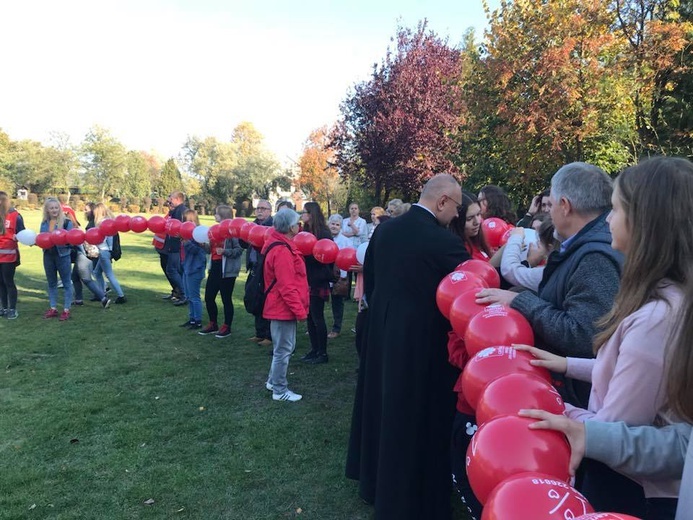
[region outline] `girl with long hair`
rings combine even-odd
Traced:
[[[180,326],[193,330],[201,329],[202,309],[202,303],[200,295],[201,282],[204,278],[206,262],[206,253],[203,245],[191,238],[190,240],[184,240],[183,244],[185,256],[183,262],[183,284],[188,303],[189,319]],[[198,215],[195,210],[189,209],[183,213],[183,222],[193,222],[196,226],[200,226]]]
[[[112,253],[114,240],[114,236],[108,236],[102,243],[97,246],[99,249],[99,258],[93,273],[100,291],[105,293],[105,288],[104,275],[108,278],[111,288],[116,292],[117,296],[115,304],[125,304],[127,300],[112,267]],[[102,221],[108,218],[113,218],[111,211],[102,203],[97,203],[93,209],[94,222],[96,226],[100,225]]]
[[[307,322],[311,350],[300,359],[305,362],[311,364],[320,364],[328,362],[327,347],[327,328],[324,313],[325,303],[329,300],[330,290],[330,285],[333,275],[333,266],[320,263],[311,254],[304,257],[306,268],[310,296],[309,311]],[[303,230],[312,234],[318,239],[332,239],[331,233],[325,222],[325,218],[319,205],[314,202],[307,202],[301,215],[301,219],[303,223]]]
[[[601,331],[594,339],[595,359],[564,358],[529,346],[518,347],[532,353],[537,359],[533,363],[573,378],[593,382],[587,410],[567,406],[567,416],[578,421],[623,421],[631,426],[669,423],[676,419],[668,408],[664,391],[668,346],[677,339],[682,329],[678,319],[684,304],[684,287],[691,282],[693,245],[690,221],[693,210],[693,163],[681,158],[657,157],[628,168],[617,178],[612,198],[613,208],[607,219],[612,235],[612,247],[624,253],[626,257],[620,288],[611,311],[598,322]],[[592,460],[586,460],[582,491],[595,509],[620,512],[650,519],[673,518],[679,487],[677,479],[656,482],[641,480],[642,487],[603,464]],[[675,380],[677,370],[690,371],[690,353],[687,367],[684,359],[677,359],[683,366],[670,369]],[[690,391],[690,381],[678,386]],[[668,356],[682,356],[680,352]]]
[[[59,317],[60,322],[70,319],[70,311],[73,298],[73,288],[71,280],[71,245],[57,245],[43,251],[43,263],[48,285],[48,292],[50,308],[43,314],[46,319]],[[52,232],[58,229],[63,229],[67,231],[73,228],[72,221],[66,217],[59,201],[55,198],[50,197],[45,200],[43,208],[43,217],[40,227],[40,232]],[[63,284],[64,292],[64,301],[63,312],[59,314],[57,308],[58,286],[58,275]]]
[[[15,319],[19,316],[16,309],[17,297],[17,288],[14,280],[16,268],[20,263],[20,256],[16,234],[25,229],[22,217],[16,209],[12,207],[9,195],[5,191],[0,191],[0,317],[4,316],[8,319]]]
[[[481,215],[483,219],[494,218],[500,218],[509,224],[514,225],[516,217],[512,210],[512,203],[504,190],[497,186],[493,185],[487,185],[481,189],[478,197],[478,201],[481,207]]]
[[[450,229],[462,239],[467,250],[473,259],[477,259],[489,261],[491,256],[491,252],[481,231],[481,207],[478,201],[474,195],[463,190],[461,204],[458,210],[458,216],[454,218],[450,224]]]

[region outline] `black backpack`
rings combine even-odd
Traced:
[[[247,312],[256,316],[261,316],[264,308],[266,297],[276,283],[275,278],[266,290],[264,284],[264,271],[263,267],[265,257],[273,247],[281,245],[290,248],[285,242],[274,242],[268,248],[264,255],[260,254],[254,268],[251,273],[246,282],[243,302]]]
[[[117,233],[113,236],[113,240],[111,252],[111,257],[114,261],[118,261],[122,256],[122,251],[119,237],[119,233],[115,232]]]

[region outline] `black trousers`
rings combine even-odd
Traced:
[[[471,516],[471,520],[480,520],[483,509],[482,506],[475,496],[470,485],[466,472],[466,457],[467,449],[477,428],[475,416],[462,413],[458,411],[455,416],[453,424],[451,440],[451,465],[453,480],[453,485],[463,502]]]
[[[315,351],[321,354],[326,354],[327,340],[327,328],[324,314],[325,300],[317,296],[310,296],[309,311],[307,321],[307,325],[311,346],[311,350]]]
[[[218,308],[216,302],[216,297],[220,292],[224,310],[224,322],[230,329],[234,315],[234,310],[232,298],[236,277],[222,278],[222,264],[221,260],[216,260],[211,262],[211,266],[205,288],[205,304],[208,315],[211,322],[218,323]]]
[[[17,301],[17,289],[14,280],[17,264],[13,262],[11,263],[0,263],[0,308],[7,309],[15,309]]]
[[[172,289],[172,292],[176,292],[177,289],[174,283],[171,279],[167,272],[168,257],[167,253],[158,252],[160,259],[160,264],[161,268],[165,275]]]
[[[584,471],[582,484],[579,489],[596,511],[611,511],[630,515],[640,518],[645,518],[646,504],[643,489],[639,484],[624,476],[600,462],[590,459],[584,459],[581,467]]]

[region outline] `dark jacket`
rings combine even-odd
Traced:
[[[258,259],[258,255],[260,254],[260,249],[254,246],[243,240],[239,240],[239,243],[242,248],[247,250],[246,253],[246,270],[251,273]],[[265,220],[261,222],[257,218],[252,222],[256,224],[267,227],[273,227],[273,218],[270,216]]]
[[[563,356],[589,358],[594,357],[592,346],[596,331],[595,322],[610,310],[619,289],[623,255],[611,248],[611,236],[604,213],[589,223],[576,235],[565,252],[554,251],[548,259],[537,295],[529,291],[522,292],[513,300],[511,307],[522,313],[529,321],[534,331],[538,347]],[[568,391],[564,397],[577,406],[586,407],[589,396],[589,384],[566,380]],[[581,387],[576,395],[571,395],[570,386]]]
[[[329,290],[329,285],[333,278],[334,264],[324,264],[317,261],[313,255],[306,255],[304,258],[306,267],[308,283],[311,290],[321,289],[325,289]],[[331,233],[327,229],[315,236],[318,240],[325,239],[332,239]]]
[[[167,234],[164,245],[162,251],[166,253],[176,253],[180,252],[181,241],[180,237],[175,236]],[[180,204],[180,205],[176,207],[169,210],[169,217],[176,219],[183,222],[183,216],[184,212],[188,209],[184,204]]]

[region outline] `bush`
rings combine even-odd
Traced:
[[[33,193],[29,193],[28,196],[27,202],[31,205],[32,204],[36,206],[38,206],[39,202],[39,199],[37,194]]]

